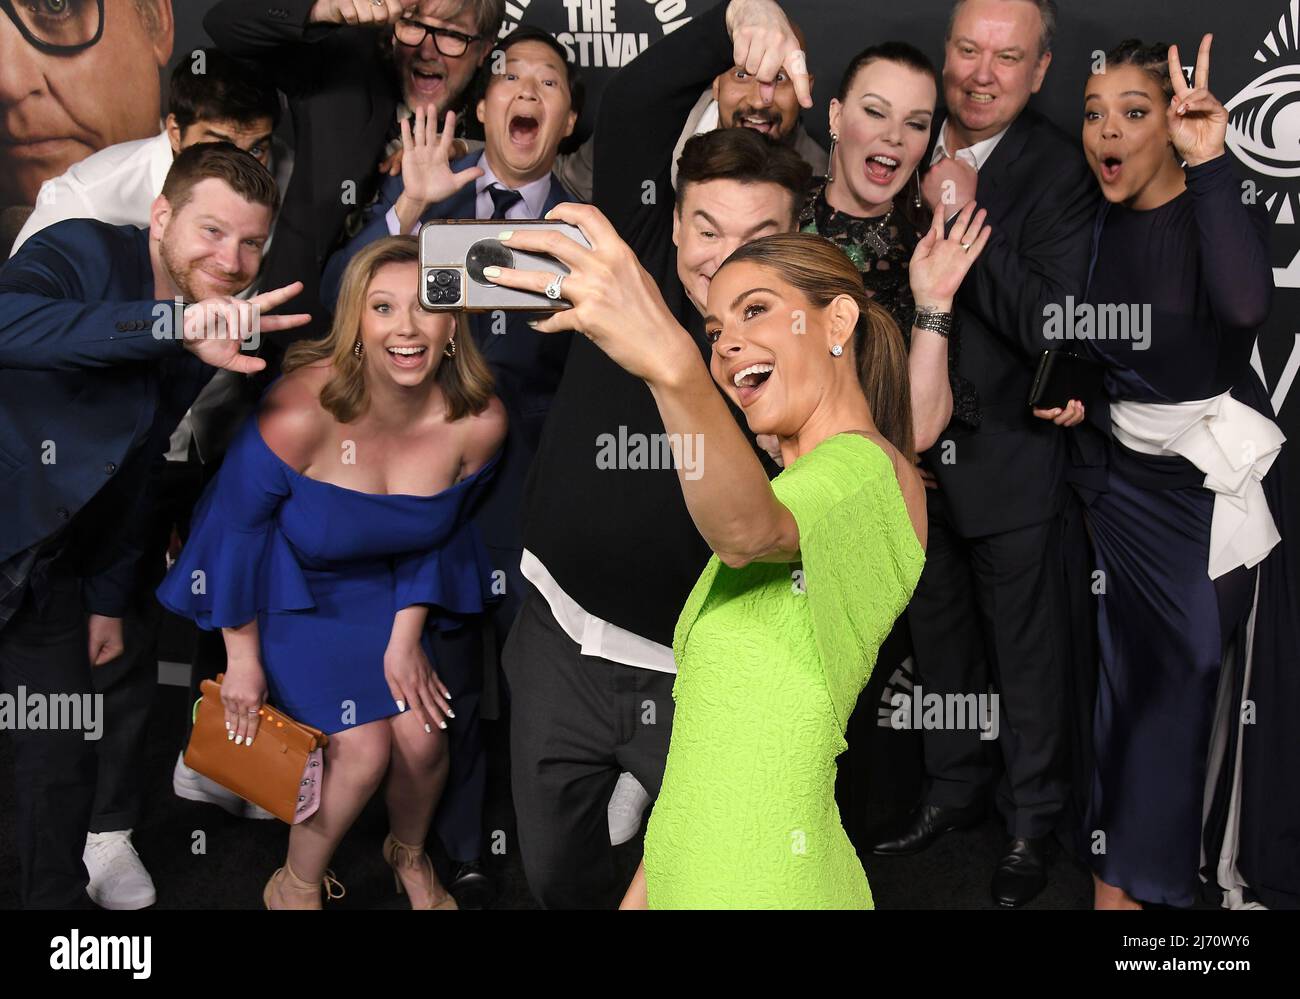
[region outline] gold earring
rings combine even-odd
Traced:
[[[360,337],[358,337],[354,344],[352,352],[356,358],[362,358],[364,350]]]
[[[454,357],[456,353],[456,345],[454,337],[449,340],[448,346],[444,348],[444,356],[449,357]]]

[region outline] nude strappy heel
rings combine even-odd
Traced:
[[[284,866],[273,873],[264,888],[263,899],[265,908],[270,909],[271,894],[275,888],[305,895],[310,894],[319,902],[322,886],[327,900],[342,898],[347,892],[332,872],[327,870],[322,881],[313,883],[305,881],[297,876],[287,862]]]
[[[383,857],[393,870],[396,888],[399,894],[404,894],[405,890],[398,872],[398,868],[412,868],[423,865],[428,872],[430,885],[438,883],[430,860],[422,847],[406,844],[399,841],[390,833],[386,838],[383,847]],[[452,894],[448,893],[442,901],[427,907],[431,909],[456,910],[458,906]]]

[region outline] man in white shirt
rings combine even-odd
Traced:
[[[92,672],[96,691],[104,695],[105,736],[97,745],[99,764],[95,805],[84,857],[90,879],[88,891],[98,905],[112,909],[138,909],[154,903],[153,883],[131,844],[131,831],[139,818],[143,787],[138,777],[157,673],[157,633],[162,614],[152,594],[165,569],[164,555],[174,524],[183,537],[190,512],[205,480],[204,465],[215,466],[223,440],[242,411],[241,378],[220,370],[207,384],[171,437],[166,463],[153,469],[148,489],[159,529],[139,571],[138,593],[124,623],[124,653]],[[91,218],[114,225],[149,226],[151,210],[178,152],[200,143],[226,141],[244,150],[273,172],[282,196],[293,160],[288,151],[273,160],[272,137],[280,115],[279,94],[255,70],[213,49],[193,51],[173,72],[165,127],[155,137],[116,144],[94,154],[42,185],[35,208],[15,241],[13,252],[38,231],[69,218]],[[185,798],[214,803],[243,816],[260,811],[177,761],[173,787]],[[256,281],[239,296],[256,294]]]

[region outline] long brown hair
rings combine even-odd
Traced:
[[[766,236],[739,247],[721,266],[746,260],[769,268],[788,284],[800,291],[813,307],[824,310],[839,295],[847,295],[857,303],[860,313],[850,348],[857,365],[859,380],[879,432],[912,462],[915,455],[907,350],[901,333],[889,313],[867,295],[857,268],[839,248],[818,235],[805,232]]]
[[[368,405],[364,358],[354,354],[367,287],[378,270],[389,263],[419,263],[418,239],[412,235],[384,237],[361,250],[349,263],[343,275],[331,332],[323,339],[296,342],[287,351],[281,368],[286,373],[327,358],[332,363],[333,373],[320,392],[320,404],[341,423],[348,423],[365,413]],[[465,314],[456,313],[455,355],[440,357],[435,377],[444,397],[448,422],[484,411],[493,395],[493,376],[473,341]]]

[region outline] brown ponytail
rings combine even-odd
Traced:
[[[867,295],[858,269],[838,247],[816,234],[792,233],[764,237],[739,247],[722,265],[745,260],[770,268],[788,284],[800,291],[816,309],[824,309],[839,295],[849,295],[858,305],[860,314],[851,346],[857,366],[861,386],[879,432],[912,462],[916,458],[910,395],[908,355],[904,339],[889,313]]]

